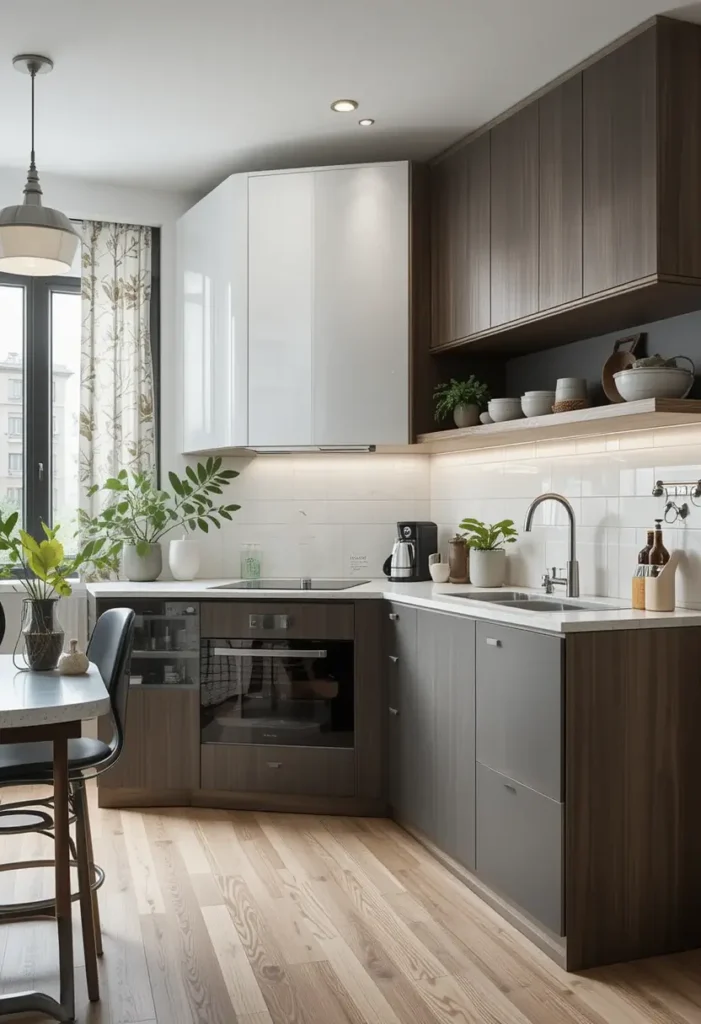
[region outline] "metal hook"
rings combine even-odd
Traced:
[[[689,507],[686,502],[679,506],[673,501],[669,500],[665,505],[664,516],[664,522],[670,525],[674,523],[679,519],[685,520],[689,514]],[[669,513],[674,511],[674,517],[670,518]]]

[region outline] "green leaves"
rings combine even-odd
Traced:
[[[489,389],[486,385],[480,383],[473,374],[467,380],[459,381],[452,377],[449,382],[436,386],[434,390],[435,412],[435,419],[440,422],[452,413],[458,405],[476,405],[483,410],[491,397]]]
[[[466,518],[459,524],[459,528],[463,531],[469,546],[478,550],[496,550],[507,544],[515,543],[518,535],[513,520],[505,519],[495,524],[489,525],[473,518]]]

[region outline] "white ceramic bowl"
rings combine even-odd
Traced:
[[[429,571],[433,581],[436,583],[447,583],[450,575],[450,567],[448,562],[440,562],[429,565]]]
[[[676,367],[643,367],[624,370],[614,373],[614,381],[619,392],[626,401],[633,401],[651,398],[663,398],[678,399],[686,397],[694,383],[694,374],[685,369]]]
[[[489,414],[494,422],[504,422],[517,419],[523,416],[520,399],[511,397],[491,399],[488,405]]]
[[[521,405],[523,413],[527,417],[532,417],[546,415],[552,413],[552,407],[555,401],[555,391],[543,391],[541,392],[526,392],[521,399]]]

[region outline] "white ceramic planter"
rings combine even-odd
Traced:
[[[159,576],[162,570],[162,550],[160,544],[151,544],[146,554],[142,556],[138,554],[136,545],[124,544],[122,550],[122,572],[130,582],[148,582],[155,581]]]
[[[179,539],[170,542],[168,560],[171,573],[174,578],[179,581],[189,581],[195,579],[200,567],[200,549],[197,541],[188,539]]]
[[[456,427],[461,428],[476,426],[479,421],[480,410],[478,406],[473,404],[462,404],[455,407],[453,412],[453,416]]]
[[[488,550],[482,550],[470,548],[470,581],[474,586],[484,588],[496,588],[504,585],[506,572],[506,549]]]

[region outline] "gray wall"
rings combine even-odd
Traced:
[[[583,377],[587,379],[593,404],[605,403],[601,385],[601,370],[617,339],[638,333],[646,334],[646,342],[639,345],[636,355],[659,353],[666,358],[681,355],[689,356],[696,364],[697,372],[701,375],[701,311],[577,342],[557,348],[511,359],[506,363],[506,395],[520,396],[527,390],[554,389],[557,378],[566,376]],[[698,377],[690,397],[701,398],[701,381]]]

